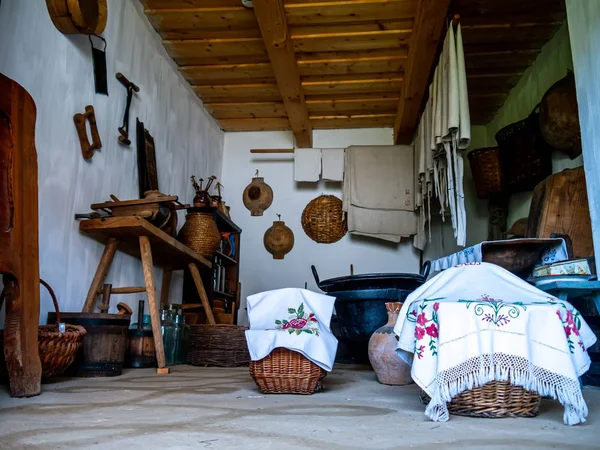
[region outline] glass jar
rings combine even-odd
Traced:
[[[151,315],[147,314],[143,314],[143,324],[142,329],[146,331],[148,331],[146,330],[152,331]],[[138,326],[138,322],[135,322],[128,328],[137,330]]]
[[[167,366],[171,366],[175,364],[175,360],[177,349],[177,335],[178,337],[177,327],[172,320],[172,314],[170,310],[161,310],[161,330],[163,339],[165,358],[165,363]]]
[[[184,315],[177,315],[175,318],[175,322],[178,328],[178,342],[176,358],[176,364],[187,364],[188,360],[188,356],[189,342],[191,333],[191,329],[190,325],[186,324]]]

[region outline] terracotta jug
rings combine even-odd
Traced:
[[[294,245],[294,235],[291,229],[285,225],[284,221],[279,220],[273,222],[273,226],[266,231],[264,237],[264,245],[267,251],[273,255],[273,259],[284,259],[285,254],[290,252]]]
[[[270,186],[264,182],[264,177],[258,177],[258,170],[255,178],[253,178],[251,183],[246,187],[243,193],[243,202],[247,209],[251,211],[251,216],[262,216],[264,211],[269,208],[273,200],[273,192]]]
[[[375,331],[370,339],[368,348],[369,358],[372,366],[380,383],[388,385],[405,385],[413,383],[411,376],[411,367],[398,356],[396,352],[397,339],[393,331],[395,325],[402,305],[400,302],[385,303],[389,320],[385,325]]]

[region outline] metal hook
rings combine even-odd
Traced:
[[[259,173],[259,171],[257,168],[255,175],[255,177],[258,177]]]
[[[276,212],[276,214],[278,217],[278,221],[281,221],[281,214],[277,214]]]

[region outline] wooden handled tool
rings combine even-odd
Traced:
[[[102,145],[97,127],[94,109],[92,105],[85,106],[85,113],[76,113],[73,118],[80,142],[81,149],[83,157],[87,160],[92,158],[94,154],[94,150],[98,150],[102,148]],[[92,141],[90,144],[85,123],[86,119],[89,121],[90,126]]]

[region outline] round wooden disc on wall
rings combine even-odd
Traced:
[[[106,26],[107,18],[107,5],[106,0],[46,0],[47,7],[52,21],[56,28],[64,34],[99,34],[103,32]]]

